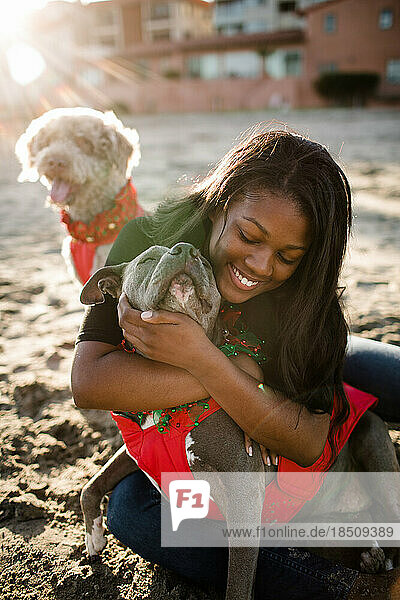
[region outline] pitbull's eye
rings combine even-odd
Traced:
[[[92,154],[94,149],[92,142],[83,136],[76,136],[75,138],[75,142],[78,147],[85,153],[88,154]]]
[[[149,257],[148,258],[142,259],[139,264],[139,266],[140,266],[150,261],[155,262],[156,260],[156,259]]]

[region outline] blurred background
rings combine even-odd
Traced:
[[[183,176],[190,178],[203,174],[230,146],[240,132],[260,121],[278,120],[316,138],[344,160],[359,161],[379,160],[396,162],[398,158],[400,91],[400,0],[131,0],[0,0],[0,141],[7,170],[15,168],[13,149],[15,141],[32,119],[55,107],[87,106],[101,110],[113,110],[126,124],[137,128],[141,137],[143,158],[137,174],[143,201],[156,204],[167,187]],[[369,143],[380,138],[372,152]],[[160,176],[154,179],[154,168]]]
[[[0,56],[1,91],[0,110],[2,118],[22,115],[31,118],[48,109],[58,106],[89,105],[100,109],[115,108],[123,112],[142,113],[182,112],[279,108],[317,108],[336,104],[354,106],[400,106],[400,4],[398,0],[173,0],[105,0],[101,1],[15,0],[2,2]]]

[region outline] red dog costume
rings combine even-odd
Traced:
[[[65,224],[70,236],[69,240],[71,256],[75,269],[82,284],[85,284],[91,275],[96,250],[98,246],[113,243],[122,228],[128,221],[145,214],[142,208],[137,201],[136,190],[130,178],[125,186],[120,190],[115,199],[115,206],[111,209],[98,213],[90,224],[79,221],[72,221],[69,214],[65,210],[61,210],[61,221]]]

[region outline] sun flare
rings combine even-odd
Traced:
[[[8,0],[0,0],[0,34],[1,46],[0,50],[4,52],[10,74],[14,81],[23,86],[27,85],[39,77],[44,71],[46,64],[40,52],[24,41],[25,34],[26,20],[30,13],[45,6],[47,0],[15,0],[11,2]]]
[[[0,36],[10,38],[19,32],[27,15],[37,9],[41,8],[46,5],[46,0],[15,0],[11,2],[8,0],[0,0]]]
[[[22,86],[26,85],[37,79],[42,74],[46,67],[46,64],[40,52],[31,46],[21,43],[11,46],[6,52],[7,60],[10,73],[13,79]]]

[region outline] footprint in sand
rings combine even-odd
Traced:
[[[28,366],[26,365],[17,365],[12,371],[13,373],[17,373],[24,372],[28,370]]]
[[[46,363],[47,367],[53,370],[58,370],[60,365],[60,361],[64,359],[63,358],[56,350],[52,355],[50,355],[46,361]]]
[[[73,341],[66,341],[61,344],[57,345],[57,349],[58,348],[66,350],[73,350],[75,347],[75,342]]]

